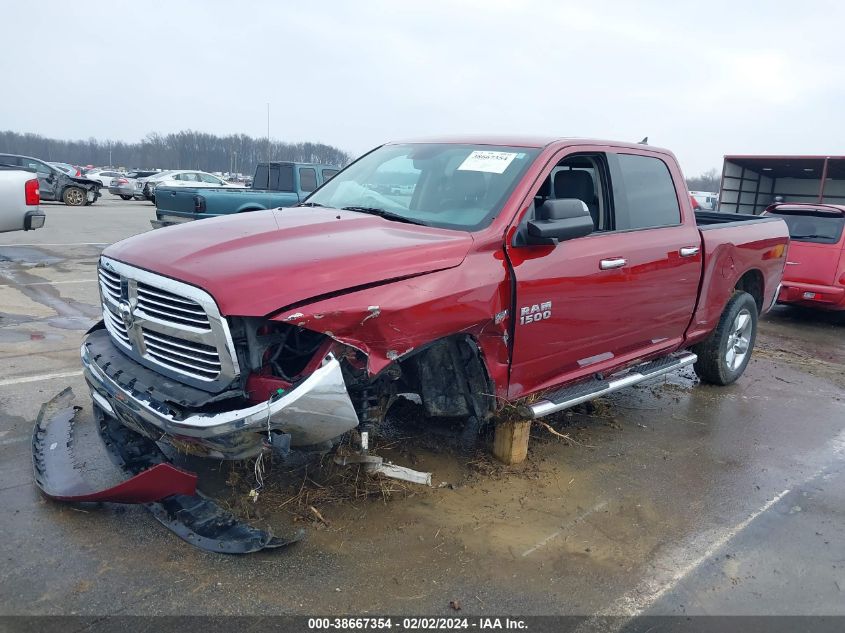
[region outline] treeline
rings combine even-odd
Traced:
[[[686,178],[687,187],[691,191],[696,191],[719,192],[721,183],[721,174],[714,168],[703,173],[696,177]]]
[[[0,153],[20,154],[49,161],[83,165],[106,166],[145,169],[194,169],[209,171],[253,173],[256,164],[270,156],[271,160],[285,160],[344,166],[350,161],[350,156],[339,148],[319,143],[303,142],[293,143],[271,140],[269,146],[266,138],[254,138],[243,134],[222,136],[188,130],[164,135],[152,133],[137,143],[94,139],[69,141],[47,138],[31,133],[22,134],[10,131],[0,131]]]

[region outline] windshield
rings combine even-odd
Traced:
[[[771,215],[775,215],[783,218],[788,227],[791,240],[830,244],[837,243],[845,225],[845,217],[820,210],[808,212],[804,211],[792,211],[785,209],[779,209],[768,212]]]
[[[357,208],[401,217],[419,224],[464,230],[476,230],[488,225],[499,211],[521,176],[537,155],[539,149],[501,146],[420,143],[383,146],[366,155],[336,175],[307,199],[307,204],[341,208]]]

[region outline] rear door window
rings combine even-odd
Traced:
[[[252,189],[266,189],[278,191],[294,192],[293,166],[289,165],[275,163],[270,165],[269,170],[266,163],[257,166],[252,185]]]
[[[290,165],[285,165],[273,164],[270,169],[270,190],[293,192],[295,190],[294,186],[293,167]]]
[[[337,174],[339,170],[333,169],[323,169],[322,172],[323,182],[327,181]]]
[[[666,164],[658,158],[631,154],[616,154],[618,168],[613,175],[613,184],[617,230],[629,230],[679,225],[681,221],[680,208],[672,176]]]
[[[824,244],[834,244],[838,242],[845,226],[845,217],[820,210],[810,211],[791,211],[787,209],[778,209],[767,213],[782,218],[786,222],[791,240]]]
[[[300,184],[302,192],[310,192],[317,188],[317,181],[316,170],[313,168],[300,168]]]

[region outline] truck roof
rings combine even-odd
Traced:
[[[573,137],[515,135],[462,135],[460,136],[449,136],[403,139],[391,142],[386,144],[413,143],[473,144],[480,145],[492,145],[534,148],[542,148],[552,145],[564,146],[581,144],[610,146],[634,149],[646,149],[672,155],[670,150],[651,145],[640,143],[631,143],[601,139]]]
[[[308,162],[304,162],[287,160],[270,160],[268,164],[279,165],[292,165],[308,167],[325,168],[337,168],[337,165]],[[267,165],[269,161],[259,161],[257,165]]]

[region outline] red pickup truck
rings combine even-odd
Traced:
[[[736,381],[749,362],[759,317],[776,301],[788,242],[787,226],[781,218],[693,212],[682,174],[672,152],[645,145],[575,139],[483,138],[390,143],[365,154],[295,207],[212,219],[135,236],[105,249],[99,264],[99,277],[104,320],[86,335],[80,353],[96,409],[138,433],[204,456],[231,459],[253,457],[274,444],[325,449],[351,429],[370,432],[399,393],[417,393],[428,416],[491,418],[507,403],[519,405],[527,417],[539,417],[693,363],[702,380],[723,385]]]
[[[768,207],[764,213],[768,216],[783,218],[788,225],[791,241],[778,302],[828,310],[845,310],[845,226],[845,206],[819,203],[780,203]]]

